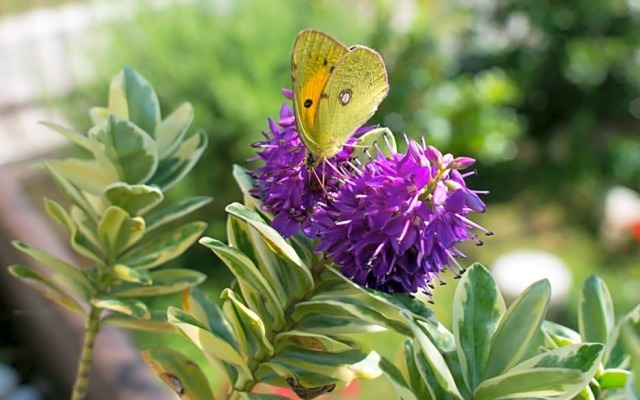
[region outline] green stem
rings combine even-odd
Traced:
[[[90,372],[92,365],[92,361],[93,349],[96,337],[100,327],[100,315],[101,309],[91,306],[91,309],[89,317],[85,322],[85,330],[84,341],[80,358],[78,364],[78,368],[76,378],[71,397],[71,400],[84,400],[87,393]]]

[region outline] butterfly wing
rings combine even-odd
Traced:
[[[317,140],[317,147],[322,150],[318,155],[322,158],[331,156],[340,151],[346,141],[351,137],[355,130],[361,126],[374,114],[382,100],[387,96],[389,88],[386,68],[383,60],[377,52],[364,46],[354,46],[348,53],[340,59],[320,96],[320,101],[315,122],[314,131],[322,133]]]
[[[321,147],[324,142],[323,131],[317,130],[317,110],[320,102],[320,98],[334,69],[342,57],[348,53],[349,49],[330,35],[314,30],[303,30],[298,35],[293,48],[291,64],[292,78],[292,84],[294,95],[294,111],[300,136],[307,149],[314,155],[321,154],[325,150]]]

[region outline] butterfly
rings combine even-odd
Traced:
[[[300,137],[308,151],[307,164],[314,167],[321,161],[338,153],[356,130],[372,116],[388,93],[389,88],[386,68],[382,57],[375,51],[367,47],[358,45],[347,47],[332,36],[320,31],[310,29],[299,32],[293,47],[291,65],[294,112]]]

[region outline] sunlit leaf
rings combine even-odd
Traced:
[[[54,171],[72,184],[85,191],[94,195],[101,195],[104,187],[117,180],[118,176],[110,173],[94,160],[85,160],[72,158],[68,158],[63,160],[54,160],[44,161],[43,164],[49,169]]]
[[[163,270],[154,271],[148,274],[150,281],[148,284],[139,284],[126,282],[118,284],[112,286],[111,294],[120,298],[125,297],[140,297],[155,296],[179,292],[198,285],[208,277],[200,271],[185,269],[161,269]],[[147,270],[135,269],[142,272]]]
[[[199,131],[183,142],[178,149],[166,158],[161,160],[158,166],[155,174],[148,183],[156,185],[162,188],[162,190],[167,190],[183,178],[195,165],[201,156],[208,143],[208,137],[204,131]]]
[[[73,249],[80,254],[97,262],[102,262],[102,258],[96,254],[96,250],[92,248],[91,243],[78,232],[78,228],[76,224],[61,205],[52,200],[44,198],[45,206],[47,212],[50,216],[68,229],[70,233],[70,244]]]
[[[229,299],[223,303],[223,312],[227,320],[234,329],[235,335],[241,339],[238,342],[242,354],[259,359],[263,359],[270,356],[274,353],[273,347],[266,335],[266,329],[265,324],[258,315],[246,306],[233,291],[227,288],[222,291],[221,300]]]
[[[151,316],[150,312],[146,305],[142,301],[131,299],[120,299],[110,296],[103,296],[91,300],[92,305],[96,307],[120,313],[141,319],[149,319]]]
[[[153,137],[160,122],[160,111],[158,99],[154,89],[144,77],[129,67],[126,67],[112,78],[109,93],[109,109],[111,113],[125,119],[130,120]]]
[[[8,267],[9,272],[14,276],[41,294],[46,298],[59,305],[79,314],[84,315],[85,313],[81,306],[73,298],[67,294],[51,281],[27,267],[16,265]]]
[[[198,196],[196,197],[192,197],[181,201],[151,214],[146,218],[147,228],[147,232],[150,232],[169,223],[173,222],[197,210],[207,204],[211,202],[212,198],[205,196]]]
[[[150,317],[147,319],[141,319],[133,317],[120,313],[111,313],[102,319],[102,323],[105,323],[121,327],[121,328],[152,332],[158,332],[171,333],[178,332],[176,327],[167,321],[166,310],[150,310]]]
[[[67,128],[52,122],[39,122],[43,125],[46,126],[55,131],[61,134],[71,141],[78,145],[84,149],[90,151],[91,147],[87,136],[81,133],[70,128]]]
[[[159,204],[164,198],[163,192],[155,187],[144,185],[130,185],[123,182],[116,182],[105,189],[104,194],[105,203],[119,207],[125,210],[132,216],[142,215],[147,211]]]
[[[130,218],[128,213],[120,207],[114,206],[110,206],[105,211],[102,219],[99,223],[97,229],[98,238],[110,259],[114,259],[122,250],[127,248],[136,243],[143,237],[145,230],[145,222],[143,218],[139,217]]]
[[[186,102],[181,104],[178,108],[161,122],[156,131],[156,138],[159,154],[161,159],[165,158],[174,152],[179,146],[183,140],[187,131],[193,120],[194,116],[193,106],[190,103]]]
[[[604,281],[598,277],[592,274],[585,282],[582,288],[578,313],[579,331],[584,342],[596,342],[608,344],[609,337],[614,326],[614,311],[611,297]]]
[[[157,375],[183,400],[215,400],[214,394],[203,371],[189,358],[183,354],[169,348],[146,348],[141,351],[142,358],[153,371]]]

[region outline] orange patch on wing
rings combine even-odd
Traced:
[[[302,96],[298,101],[300,102],[299,106],[300,112],[305,122],[305,126],[311,131],[313,131],[315,124],[315,118],[316,112],[320,99],[322,93],[331,74],[327,68],[318,68],[315,73],[304,84],[301,91]],[[303,105],[309,98],[312,102],[311,106],[307,108]]]

